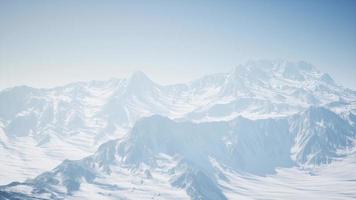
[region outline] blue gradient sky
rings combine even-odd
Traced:
[[[105,1],[70,1],[62,0],[58,1],[0,0],[0,88],[24,84],[37,87],[49,87],[80,80],[105,79],[112,77],[126,77],[133,71],[142,70],[154,80],[163,84],[187,81],[211,72],[224,72],[236,65],[251,59],[272,59],[303,60],[310,62],[323,71],[331,74],[337,82],[356,90],[356,0],[264,1]]]

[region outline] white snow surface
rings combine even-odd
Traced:
[[[29,180],[35,180],[30,185],[20,184],[13,187],[4,186],[4,191],[11,191],[52,200],[51,192],[58,198],[75,199],[210,199],[243,199],[356,199],[356,157],[354,151],[356,130],[356,92],[338,85],[329,75],[321,72],[306,62],[259,60],[235,67],[230,72],[208,75],[188,83],[162,86],[152,81],[143,72],[137,72],[127,79],[111,79],[107,81],[80,82],[49,89],[40,89],[23,86],[6,89],[0,92],[0,186],[15,181],[25,183]],[[180,164],[187,159],[199,163],[201,155],[197,152],[212,155],[209,166],[213,166],[213,171],[188,164]],[[117,148],[114,153],[99,145],[112,140],[128,154],[122,155]],[[34,192],[34,182],[54,186],[45,193]],[[136,122],[153,115],[143,127],[148,136],[134,135],[141,125]],[[48,176],[60,183],[56,184],[45,182],[36,175],[51,172]],[[67,173],[77,175],[77,161],[81,169],[88,169],[87,173],[73,179]],[[209,136],[199,135],[200,140],[185,134],[196,129],[200,134],[211,132]],[[170,118],[180,125],[172,125],[176,130],[162,128],[161,124],[171,125]],[[68,180],[81,186],[68,192]],[[197,142],[196,148],[191,146],[190,141]],[[165,116],[167,120],[155,117],[156,115]],[[196,125],[183,125],[192,121]],[[214,125],[221,122],[231,125]],[[65,159],[78,160],[73,163]],[[238,136],[231,134],[238,131]],[[100,152],[105,150],[104,157]]]

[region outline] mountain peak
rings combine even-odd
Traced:
[[[154,83],[144,72],[140,71],[135,71],[131,76],[129,79],[129,87],[135,87],[139,85],[144,85],[148,86],[154,84]]]
[[[133,72],[130,78],[130,81],[151,81],[144,72],[140,71],[136,71],[134,72]]]
[[[146,74],[141,71],[135,71],[128,80],[127,87],[127,92],[136,94],[143,93],[149,91],[154,87],[157,85],[150,79],[146,76]]]
[[[297,61],[275,60],[251,60],[243,64],[239,65],[233,68],[231,73],[235,77],[240,77],[238,78],[244,77],[251,80],[255,80],[258,79],[266,81],[267,80],[274,76],[279,76],[280,73],[283,78],[296,81],[304,81],[308,79],[315,79],[319,78],[322,74],[311,64],[307,62],[303,61]],[[332,82],[331,78],[325,75],[323,78],[325,82]]]

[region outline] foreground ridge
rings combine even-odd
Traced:
[[[124,139],[110,141],[100,146],[96,153],[83,159],[74,161],[66,160],[55,168],[23,183],[13,183],[2,188],[5,192],[24,191],[35,197],[57,199],[80,196],[85,197],[86,188],[96,191],[96,198],[122,198],[135,199],[139,197],[146,199],[153,198],[168,198],[173,197],[185,199],[226,199],[239,197],[246,186],[238,183],[257,185],[255,181],[266,182],[262,177],[269,176],[280,182],[282,189],[289,186],[304,188],[304,192],[291,191],[274,196],[275,199],[302,196],[313,197],[325,195],[325,198],[352,198],[355,194],[351,189],[352,183],[348,177],[333,177],[340,172],[337,166],[342,165],[352,168],[355,164],[354,142],[356,138],[356,128],[347,121],[331,111],[322,107],[312,107],[296,115],[275,119],[266,119],[252,120],[241,117],[228,121],[199,123],[185,122],[178,122],[162,116],[156,115],[139,120]],[[337,194],[328,197],[322,192],[327,192],[333,184],[334,179],[341,185]],[[319,190],[309,190],[301,185],[303,181],[306,186],[310,184],[323,184]],[[301,182],[299,178],[293,177],[294,172],[306,178]],[[267,197],[269,192],[277,189],[272,187],[265,190]],[[326,186],[321,179],[328,179],[330,185]],[[291,181],[284,182],[282,177],[288,177]],[[162,189],[153,188],[152,184]],[[306,127],[309,131],[305,132]]]

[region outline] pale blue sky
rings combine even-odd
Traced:
[[[156,81],[163,84],[187,81],[203,75],[215,72],[226,72],[231,68],[250,59],[271,59],[304,60],[313,64],[321,70],[330,73],[336,81],[356,90],[356,1],[349,0],[267,1],[182,1],[102,1],[80,0],[70,1],[64,0],[56,1],[44,0],[40,1],[22,0],[0,0],[0,89],[22,84],[38,87],[50,87],[80,80],[105,79],[112,77],[126,77],[135,70],[143,71]]]

